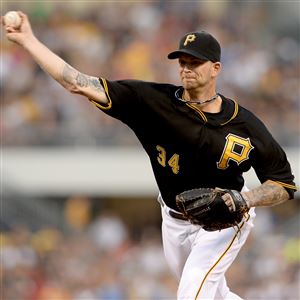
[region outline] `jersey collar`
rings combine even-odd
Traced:
[[[224,126],[225,125],[232,121],[237,116],[239,109],[238,103],[235,101],[224,96],[220,94],[219,95],[222,99],[222,104],[221,111],[217,113],[213,113],[203,112],[197,105],[191,104],[187,102],[183,102],[178,99],[178,95],[181,95],[183,91],[183,88],[175,90],[177,94],[175,97],[176,101],[177,101],[187,106],[196,112],[203,122],[205,124],[209,126],[216,127]]]

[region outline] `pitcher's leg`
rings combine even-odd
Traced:
[[[162,207],[162,220],[163,218],[162,227],[162,234],[163,248],[166,260],[173,274],[179,282],[181,277],[184,266],[189,255],[191,250],[191,244],[189,240],[189,235],[191,224],[184,221],[176,220],[169,216]]]
[[[214,300],[243,300],[242,298],[235,294],[231,292],[227,284],[225,276],[223,276],[219,283],[219,284],[217,288],[216,293]]]
[[[219,232],[207,232],[203,230],[200,230],[194,245],[185,265],[180,282],[178,292],[178,299],[183,300],[187,300],[214,299],[216,295],[218,287],[225,273],[236,257],[243,244],[244,244],[252,226],[253,225],[244,221],[240,232],[236,232],[233,228],[226,229]]]

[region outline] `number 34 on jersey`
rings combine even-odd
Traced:
[[[249,158],[249,154],[254,147],[252,145],[249,138],[243,138],[236,135],[230,133],[225,137],[226,142],[220,159],[217,163],[217,168],[225,170],[229,167],[229,160],[235,161],[238,165]],[[172,170],[174,174],[178,174],[180,169],[179,162],[179,155],[175,153],[170,155],[172,156],[168,159],[167,153],[165,149],[161,146],[157,145],[156,148],[158,152],[157,161],[164,167],[169,166]]]

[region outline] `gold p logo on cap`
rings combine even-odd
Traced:
[[[196,35],[194,34],[191,34],[187,35],[187,36],[185,40],[184,45],[185,46],[190,42],[191,42],[195,41],[196,37]]]

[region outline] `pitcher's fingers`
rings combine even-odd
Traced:
[[[28,18],[26,14],[21,11],[17,11],[17,12],[21,18],[23,23],[24,20],[28,21]]]
[[[8,33],[14,33],[19,31],[15,28],[11,26],[6,26],[5,29]]]
[[[225,202],[228,201],[232,201],[232,199],[230,195],[230,194],[227,193],[222,196],[222,197]]]

